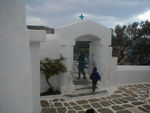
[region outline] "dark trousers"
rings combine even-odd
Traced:
[[[84,68],[79,68],[79,73],[78,71],[79,77],[80,79],[81,72],[84,77],[85,78],[86,78],[84,70]]]
[[[92,81],[92,87],[93,93],[95,91],[97,83],[97,81]]]

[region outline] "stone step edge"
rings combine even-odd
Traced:
[[[89,87],[83,87],[74,89],[77,91],[77,90],[81,90],[92,89],[92,86],[87,86]]]
[[[101,90],[103,91],[99,91],[86,93],[73,94],[65,94],[64,96],[72,98],[75,97],[85,96],[94,95],[105,93],[109,92],[106,90]]]

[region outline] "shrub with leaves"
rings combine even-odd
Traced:
[[[67,71],[67,70],[64,64],[63,63],[64,59],[65,60],[63,56],[61,54],[60,58],[56,59],[53,59],[45,58],[40,61],[40,69],[41,73],[45,76],[46,81],[49,86],[50,89],[52,87],[49,81],[48,80],[50,77],[61,74]]]

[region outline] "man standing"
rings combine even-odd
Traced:
[[[81,72],[83,75],[83,79],[87,79],[86,78],[84,70],[86,63],[85,59],[85,55],[82,53],[81,53],[78,60],[79,64],[78,65],[78,74],[80,76],[76,79],[80,79]]]

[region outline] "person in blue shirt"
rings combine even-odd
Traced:
[[[97,68],[95,67],[94,66],[93,71],[90,76],[90,78],[92,81],[92,87],[93,93],[95,91],[98,79],[100,81],[101,80],[101,76],[100,75],[97,71]]]
[[[79,64],[78,65],[78,78],[76,79],[80,79],[80,76],[82,72],[83,78],[84,79],[86,79],[86,75],[85,74],[84,69],[86,65],[85,56],[83,53],[81,53],[78,59],[77,59]]]

